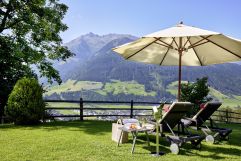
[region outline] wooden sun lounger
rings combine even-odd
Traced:
[[[183,125],[186,127],[190,127],[188,126],[195,127],[194,130],[202,130],[202,131],[206,136],[206,141],[212,143],[214,143],[215,140],[227,140],[229,139],[229,135],[232,131],[232,129],[225,128],[221,128],[217,126],[213,120],[212,121],[211,116],[221,105],[221,103],[219,102],[207,102],[202,109],[200,109],[198,113],[192,118],[188,118],[182,119]],[[209,126],[205,125],[205,123],[208,119],[210,121],[210,125]],[[220,137],[219,138],[219,139],[216,138]]]
[[[161,127],[161,132],[162,136],[165,136],[164,132],[171,132],[172,135],[166,135],[166,139],[171,143],[170,147],[170,151],[171,149],[172,153],[177,154],[179,153],[179,149],[183,144],[187,142],[191,142],[191,143],[194,147],[201,148],[201,142],[204,138],[205,137],[197,134],[192,134],[188,131],[187,135],[181,136],[179,136],[179,133],[175,133],[173,130],[180,122],[181,120],[185,115],[187,113],[192,109],[193,105],[192,103],[186,102],[174,102],[170,107],[168,111],[165,113],[160,121]]]

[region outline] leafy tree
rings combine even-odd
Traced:
[[[66,12],[68,7],[57,0],[0,0],[0,65],[1,69],[0,78],[0,109],[4,106],[9,93],[18,79],[24,76],[33,75],[33,72],[30,67],[32,65],[36,66],[39,71],[41,77],[47,77],[49,82],[58,81],[56,82],[61,83],[61,79],[58,72],[52,65],[55,60],[62,60],[64,61],[68,58],[73,55],[66,47],[62,46],[62,40],[59,34],[67,29],[67,26],[62,21]],[[0,112],[4,110],[1,109]]]
[[[182,83],[181,86],[181,101],[187,101],[195,104],[194,108],[193,113],[196,113],[199,109],[200,104],[208,101],[212,99],[208,97],[207,97],[209,92],[208,83],[207,85],[208,78],[206,77],[204,77],[200,79],[197,79],[197,81],[193,83],[187,82],[189,83]]]
[[[21,63],[20,58],[15,55],[14,54],[14,46],[10,45],[9,41],[11,41],[6,38],[4,40],[3,37],[0,37],[0,44],[2,45],[0,49],[0,58],[1,56],[0,63],[0,70],[1,68],[0,76],[0,116],[2,116],[4,111],[4,109],[3,108],[6,103],[8,98],[8,94],[11,92],[12,88],[19,78],[23,77],[24,76],[34,76],[36,77],[31,70],[27,65]],[[4,54],[7,53],[9,54]]]
[[[18,80],[11,93],[8,100],[7,104],[6,113],[15,124],[35,124],[37,123],[43,118],[44,114],[45,107],[45,103],[42,97],[43,90],[41,86],[39,85],[37,80],[33,78],[23,78],[19,80]]]

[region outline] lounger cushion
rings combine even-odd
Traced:
[[[199,108],[200,106],[200,109],[203,109],[207,106],[205,105],[207,104],[204,103],[200,104]]]
[[[197,121],[197,126],[202,126],[203,123],[210,118],[213,113],[221,106],[221,103],[219,102],[209,102],[205,104],[205,108],[199,110],[199,112],[191,119],[193,119]]]
[[[191,110],[193,106],[193,104],[189,102],[174,102],[170,107],[168,111],[168,112],[165,113],[160,121],[161,124],[163,124],[163,130],[167,130],[168,128],[166,126],[165,122],[167,122],[172,129],[180,122],[181,118],[185,116],[185,114]]]
[[[170,105],[166,104],[164,105],[162,110],[165,112],[168,112]]]

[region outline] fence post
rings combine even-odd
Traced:
[[[0,104],[0,124],[3,124],[4,123],[3,118],[1,106],[1,101]]]
[[[133,100],[131,100],[131,105],[130,114],[130,118],[133,118],[133,103],[134,105]]]
[[[226,109],[226,123],[229,123],[229,120],[228,109]]]
[[[80,98],[80,121],[83,121],[83,100],[84,99]]]

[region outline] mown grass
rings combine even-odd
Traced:
[[[50,160],[67,161],[72,160],[95,161],[99,160],[104,161],[136,160],[140,161],[149,160],[164,160],[171,161],[175,160],[179,161],[212,160],[241,160],[240,153],[241,155],[241,145],[240,138],[241,129],[240,125],[224,125],[233,129],[230,142],[224,142],[212,145],[203,142],[202,151],[191,149],[190,144],[186,144],[181,150],[179,155],[175,155],[170,153],[168,144],[162,138],[160,144],[160,149],[166,153],[165,155],[157,158],[150,155],[151,151],[155,150],[154,136],[151,136],[151,147],[148,147],[145,143],[145,137],[143,134],[139,134],[139,138],[136,145],[135,152],[133,155],[130,153],[132,140],[129,134],[130,141],[127,143],[117,147],[115,142],[111,141],[111,122],[97,121],[88,121],[80,122],[76,121],[74,122],[62,122],[48,123],[36,126],[26,126],[4,125],[0,125],[0,141],[1,145],[0,152],[0,161],[13,161],[26,160],[39,161]]]

